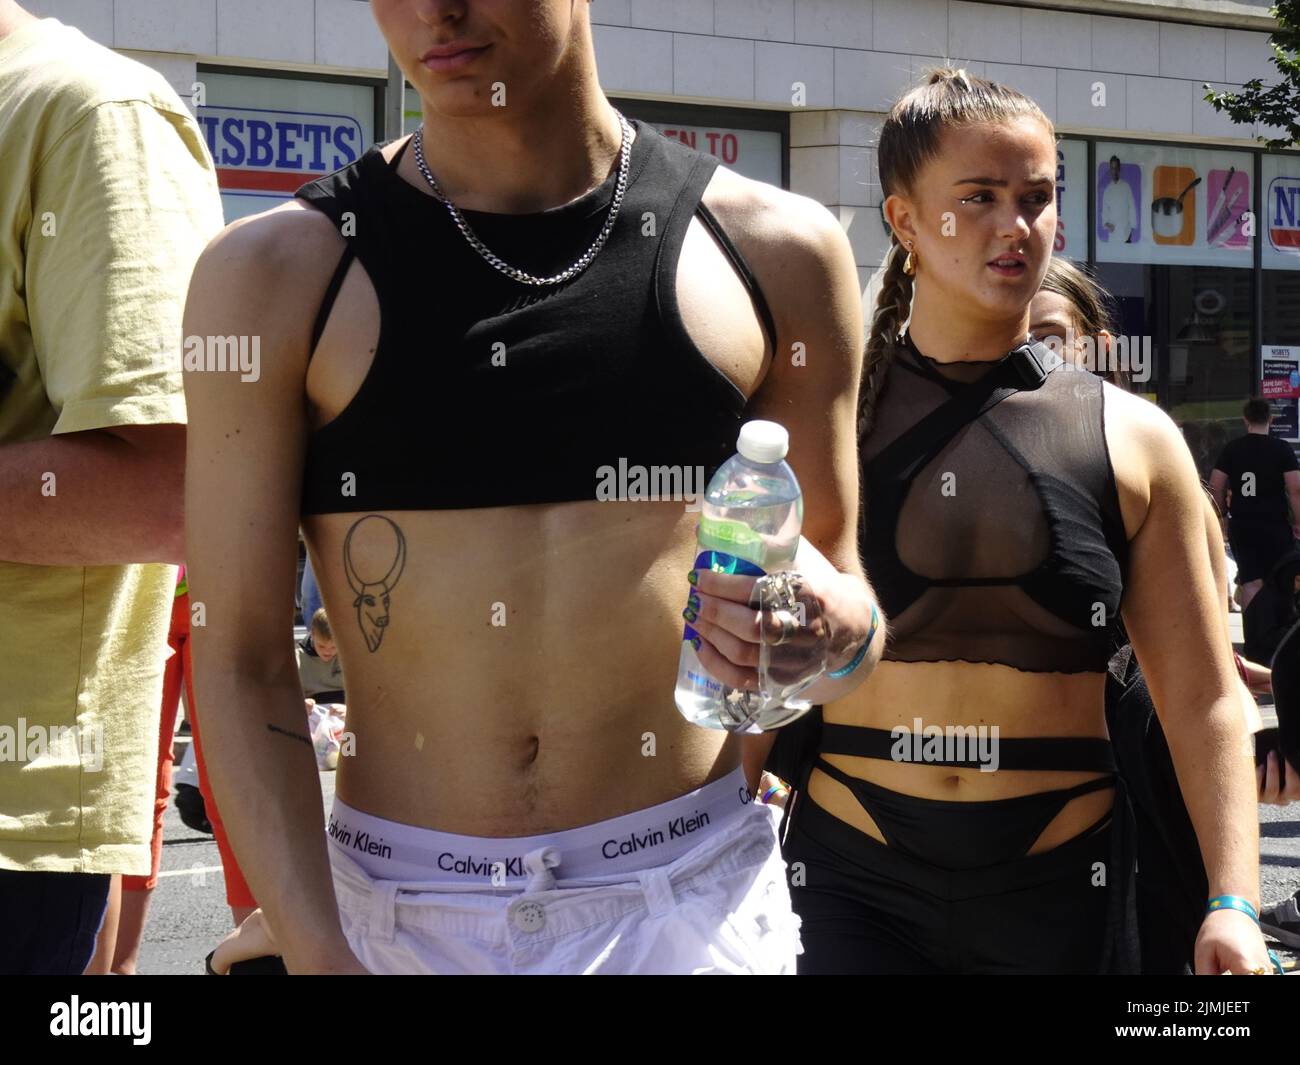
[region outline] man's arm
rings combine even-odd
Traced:
[[[337,261],[342,242],[326,218],[296,204],[230,227],[207,248],[196,267],[185,315],[185,335],[260,336],[262,356],[260,379],[246,382],[230,372],[185,372],[189,422],[186,492],[186,556],[191,599],[205,604],[206,624],[193,630],[195,696],[213,790],[242,867],[290,972],[337,970],[355,964],[342,935],[327,857],[318,772],[306,724],[291,629],[303,456],[307,432],[304,387],[310,319],[326,280],[316,276]]]
[[[1300,470],[1291,470],[1284,473],[1284,482],[1290,505],[1294,535],[1300,539]]]
[[[852,251],[845,231],[823,205],[788,193],[778,193],[777,210],[769,212],[770,225],[781,224],[782,230],[767,236],[763,253],[752,264],[763,291],[768,295],[777,330],[777,347],[769,370],[753,402],[755,416],[778,421],[790,430],[790,464],[797,474],[804,497],[804,537],[820,554],[803,551],[794,567],[817,581],[817,591],[830,616],[850,620],[864,637],[868,630],[874,597],[862,568],[858,546],[859,472],[857,407],[864,346],[862,301]],[[880,659],[885,640],[884,617],[878,617],[878,629],[864,659],[848,676],[837,680],[824,676],[800,696],[820,704],[844,697],[866,679]],[[846,665],[842,655],[827,666],[832,670]],[[861,642],[847,648],[851,656]]]
[[[57,416],[49,438],[0,446],[0,559],[26,564],[79,566],[181,561],[185,432],[180,373],[180,323],[185,290],[196,256],[221,225],[216,180],[198,128],[180,106],[126,99],[97,104],[52,138],[53,146],[30,176],[31,217],[20,268],[39,388]]]
[[[183,487],[185,452],[185,425],[140,425],[59,434],[40,440],[0,446],[0,499],[4,500],[5,521],[0,522],[0,560],[25,564],[56,566],[90,566],[153,562],[181,562],[183,555]]]

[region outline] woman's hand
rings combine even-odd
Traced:
[[[211,963],[213,970],[220,975],[228,975],[231,964],[256,958],[281,954],[263,910],[257,908],[240,925],[223,939],[214,952]],[[316,959],[302,967],[286,965],[292,973],[302,972],[337,975],[363,975],[369,973],[350,951]]]
[[[769,647],[782,643],[805,644],[812,640],[826,643],[824,660],[829,670],[844,666],[870,630],[871,605],[864,581],[852,575],[840,573],[808,540],[802,538],[791,569],[803,577],[799,599],[804,621],[794,635],[782,641],[781,625],[771,611],[762,611],[752,605],[757,578],[698,570],[684,617],[701,638],[696,652],[704,669],[717,680],[732,688],[755,691],[760,685],[758,669],[760,642],[765,637]]]
[[[1264,764],[1256,766],[1256,775],[1259,791],[1259,802],[1267,804],[1282,805],[1300,801],[1300,773],[1289,761],[1285,762],[1285,782],[1279,770],[1280,766],[1278,753],[1274,750],[1270,750]]]
[[[1239,910],[1225,908],[1208,914],[1203,923],[1195,945],[1195,971],[1197,975],[1231,975],[1274,974],[1275,970],[1267,951],[1262,934],[1252,918]]]

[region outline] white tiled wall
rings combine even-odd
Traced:
[[[859,0],[795,0],[795,40],[800,43],[837,46],[846,48],[869,49],[873,48],[873,5]]]
[[[114,47],[166,52],[213,54],[217,50],[217,23],[216,0],[114,0],[113,7]]]
[[[273,4],[262,0],[222,0],[217,9],[217,53],[224,56],[283,61],[309,65],[315,61],[315,0],[274,0]]]
[[[882,113],[923,69],[948,59],[1031,94],[1064,131],[1154,134],[1250,141],[1256,131],[1236,126],[1204,103],[1202,82],[1228,88],[1254,77],[1275,80],[1264,32],[960,0],[594,0],[590,8],[602,85],[610,92],[782,109],[792,111],[791,185],[839,210],[875,212],[873,134]],[[135,53],[188,90],[196,62],[217,58],[384,74],[387,51],[365,0],[23,0],[33,13],[58,17],[103,43]],[[873,247],[875,223],[850,236],[859,255]],[[804,107],[794,106],[793,84],[804,85]]]

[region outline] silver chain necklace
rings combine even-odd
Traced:
[[[626,118],[616,110],[622,131],[617,183],[607,218],[597,238],[581,257],[566,269],[549,277],[537,277],[507,263],[488,248],[474,232],[454,203],[444,195],[425,160],[423,149],[423,125],[417,130],[413,139],[415,160],[417,167],[437,198],[445,204],[453,221],[467,242],[483,259],[500,272],[520,283],[535,286],[547,286],[561,283],[575,277],[589,266],[606,242],[613,228],[626,190],[629,171],[632,131]]]

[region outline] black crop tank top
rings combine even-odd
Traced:
[[[534,288],[505,277],[480,257],[456,228],[443,204],[403,180],[374,146],[351,166],[302,187],[296,195],[332,218],[349,244],[326,299],[329,303],[352,255],[365,267],[377,294],[382,325],[371,368],[349,406],[308,438],[301,513],[470,508],[597,499],[602,467],[676,467],[709,477],[733,453],[747,403],[743,393],[700,352],[683,328],[676,297],[676,268],[689,221],[698,214],[738,271],[774,346],[772,318],[746,264],[700,199],[718,163],[636,120],[626,192],[610,238],[585,271],[563,284]],[[615,191],[617,169],[601,186],[562,207],[525,215],[461,212],[482,241],[503,260],[535,275],[550,276],[573,263],[600,233]]]
[[[974,387],[997,364],[968,362],[942,364],[921,355],[907,339],[888,368],[873,427],[861,451],[864,495],[859,539],[864,563],[891,626],[885,659],[912,662],[952,660],[1004,664],[1027,672],[1105,672],[1111,651],[1110,626],[1118,616],[1129,551],[1103,426],[1104,392],[1099,378],[1066,363],[1048,374],[1039,387],[1013,392],[963,425],[933,456],[899,473],[899,462],[872,462],[888,445],[947,401]]]

